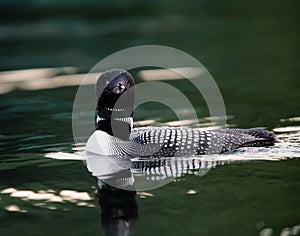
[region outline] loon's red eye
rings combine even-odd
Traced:
[[[126,80],[125,85],[126,88],[129,88],[130,86],[130,81],[128,80]]]

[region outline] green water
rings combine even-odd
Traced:
[[[2,71],[17,69],[49,67],[76,66],[84,73],[105,56],[128,47],[146,44],[166,45],[187,52],[205,65],[218,84],[225,102],[229,125],[243,128],[259,126],[272,128],[299,125],[296,121],[282,122],[281,119],[299,117],[300,93],[299,67],[299,1],[255,1],[249,2],[225,1],[221,3],[206,1],[177,2],[169,1],[148,1],[86,2],[78,0],[72,3],[68,1],[28,1],[25,6],[21,1],[1,1],[0,6],[1,10],[0,37],[0,67]],[[35,192],[52,189],[57,197],[62,189],[88,193],[94,199],[86,200],[66,201],[59,203],[42,200],[24,200],[20,197],[13,197],[8,193],[0,193],[0,235],[104,235],[97,195],[97,180],[88,172],[82,161],[67,161],[44,158],[47,152],[72,152],[73,140],[71,122],[73,100],[78,87],[74,86],[35,91],[15,90],[0,95],[0,190],[11,188],[18,190],[30,190]],[[205,176],[185,175],[164,187],[149,191],[150,195],[139,193],[135,196],[138,212],[133,235],[260,235],[263,229],[273,228],[273,235],[278,235],[287,227],[293,227],[300,224],[300,164],[298,158],[279,161],[260,161],[219,165],[209,171]],[[135,120],[156,119],[163,123],[174,119],[164,108],[150,107],[139,108],[135,115]],[[5,210],[9,205],[16,205],[25,212]],[[182,88],[189,92],[189,86],[182,84]],[[194,102],[197,109],[201,110],[201,104]],[[80,201],[91,205],[77,206]],[[195,194],[186,194],[190,189],[195,190]],[[197,102],[197,98],[191,93],[192,100]]]

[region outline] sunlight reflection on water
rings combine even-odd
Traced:
[[[18,190],[14,188],[8,188],[0,191],[0,194],[4,195],[9,194],[10,197],[14,198],[18,198],[24,201],[38,201],[38,203],[33,203],[33,206],[37,206],[51,210],[56,210],[59,208],[50,203],[65,203],[67,202],[75,204],[78,206],[95,207],[95,205],[88,202],[94,199],[86,192],[79,192],[75,190],[62,190],[58,193],[54,190],[50,189],[46,190],[39,190],[35,192],[31,190]],[[9,211],[18,211],[24,213],[28,211],[26,210],[20,209],[19,205],[14,204],[8,205],[3,208]]]

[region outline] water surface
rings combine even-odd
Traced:
[[[69,67],[45,73],[49,79],[62,75],[69,75],[78,79],[101,59],[110,54],[127,47],[146,44],[161,44],[177,48],[191,54],[206,66],[220,87],[226,106],[229,126],[245,128],[258,126],[273,129],[292,127],[288,132],[288,138],[299,144],[299,99],[299,26],[298,2],[256,1],[250,3],[230,1],[216,4],[209,1],[193,1],[186,3],[166,1],[134,1],[111,3],[104,1],[99,3],[78,1],[71,3],[67,1],[30,1],[25,5],[18,1],[1,1],[0,43],[0,71],[25,69]],[[44,156],[48,153],[57,152],[74,153],[71,121],[73,101],[77,88],[73,86],[33,87],[20,81],[29,81],[24,72],[17,72],[16,81],[1,74],[0,94],[0,171],[1,175],[0,190],[0,235],[104,235],[97,191],[97,179],[90,174],[82,161],[49,159]],[[267,153],[260,161],[234,162],[217,165],[204,176],[186,173],[164,187],[129,196],[131,209],[137,206],[137,212],[131,211],[134,235],[279,235],[289,228],[295,232],[300,222],[300,168],[299,159],[287,152],[283,152],[279,161],[267,161],[271,153]],[[152,121],[163,124],[174,121],[174,114],[162,106],[149,105],[138,109],[134,117],[136,122]],[[184,82],[171,82],[188,93],[200,117],[207,117],[205,106],[191,87]]]

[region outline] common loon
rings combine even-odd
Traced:
[[[263,128],[238,129],[238,128],[231,129],[205,130],[194,128],[156,127],[133,128],[133,115],[135,94],[134,89],[134,79],[130,73],[121,69],[113,69],[103,72],[99,77],[96,84],[97,113],[96,124],[96,130],[87,142],[86,151],[102,155],[139,157],[144,158],[173,157],[171,156],[193,156],[209,154],[218,154],[227,152],[242,147],[251,147],[272,146],[277,141],[274,133]]]

